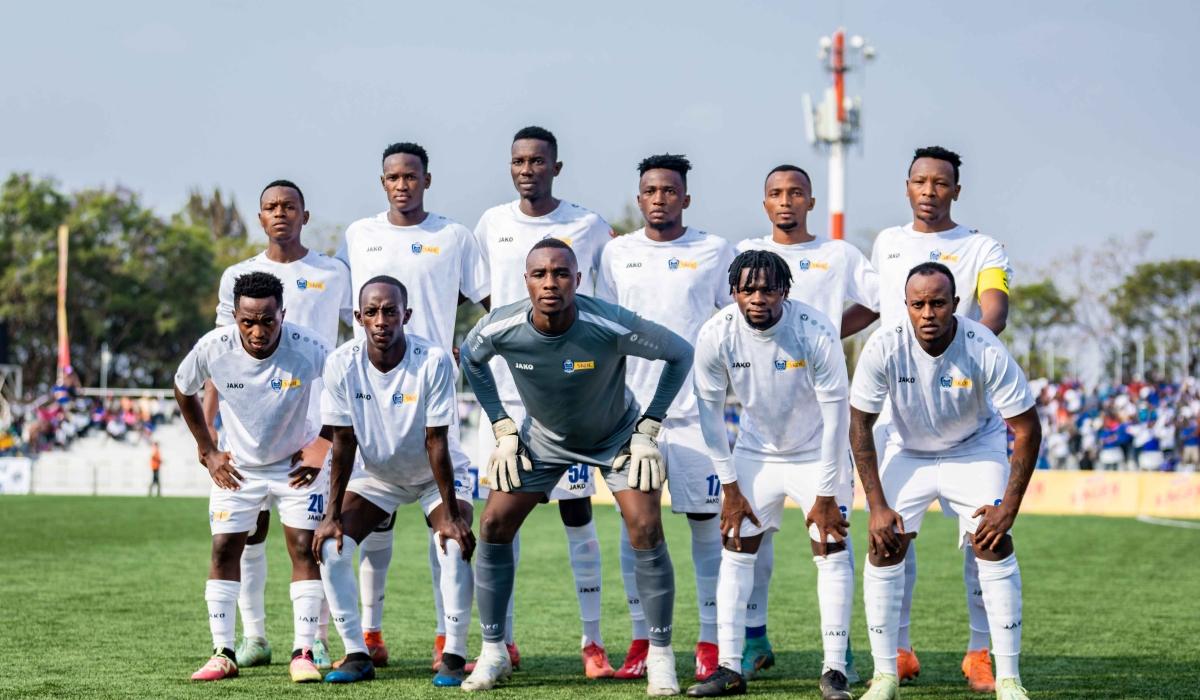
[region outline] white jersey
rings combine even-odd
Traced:
[[[279,344],[270,357],[260,360],[254,358],[244,349],[239,332],[235,328],[221,327],[208,332],[185,358],[176,373],[175,385],[184,395],[195,395],[210,377],[218,392],[220,416],[224,425],[223,448],[230,452],[237,468],[286,467],[294,454],[315,440],[321,428],[319,421],[309,419],[314,390],[320,392],[320,381],[330,347],[314,330],[284,321]]]
[[[256,271],[267,272],[279,278],[283,284],[283,305],[287,321],[314,330],[327,340],[330,347],[337,343],[339,317],[349,325],[353,325],[350,273],[343,262],[310,249],[305,258],[289,263],[280,263],[270,260],[264,252],[227,268],[221,276],[215,325],[226,326],[234,323],[234,284],[239,276]]]
[[[811,242],[788,245],[778,243],[769,235],[764,237],[744,240],[737,245],[737,251],[764,250],[778,254],[787,262],[792,273],[792,282],[789,298],[812,306],[828,317],[837,331],[835,335],[840,338],[842,316],[846,300],[865,306],[872,311],[879,311],[879,276],[875,269],[859,249],[847,242],[818,236]]]
[[[471,301],[478,302],[490,293],[487,273],[476,242],[469,229],[452,220],[432,213],[420,224],[413,226],[394,226],[384,213],[351,224],[335,257],[349,265],[352,282],[354,310],[359,308],[359,293],[366,282],[377,275],[389,275],[404,284],[408,292],[408,305],[413,311],[405,331],[426,338],[448,353],[452,351],[455,340],[453,333],[460,292]],[[362,326],[354,324],[355,339],[366,338]]]
[[[578,293],[586,295],[594,295],[595,276],[600,266],[602,249],[616,234],[601,216],[563,199],[554,211],[542,217],[530,217],[520,211],[519,200],[489,209],[481,216],[474,233],[490,276],[491,288],[491,308],[495,309],[529,298],[524,278],[526,257],[536,243],[546,238],[556,238],[567,243],[576,254],[581,279]],[[490,363],[501,399],[507,401],[520,401],[507,364],[500,358],[494,358]]]
[[[871,335],[856,367],[851,396],[851,406],[867,413],[880,413],[886,403],[890,406],[893,425],[888,442],[912,453],[941,457],[957,457],[987,452],[1005,452],[1007,448],[1005,419],[1019,415],[1035,404],[1035,397],[1020,367],[995,335],[983,325],[956,314],[957,326],[954,339],[942,355],[932,358],[920,346],[907,319],[901,324],[880,328]]]
[[[743,407],[734,455],[767,462],[801,462],[820,458],[823,434],[823,418],[818,402],[832,402],[847,398],[849,391],[845,359],[841,343],[830,320],[823,313],[801,302],[785,299],[783,315],[773,327],[762,332],[750,327],[735,304],[724,308],[702,327],[695,349],[695,394],[702,400],[725,402],[727,386],[732,388]]]
[[[425,428],[451,425],[456,407],[453,379],[453,360],[451,355],[424,338],[406,334],[407,348],[403,361],[388,373],[380,372],[368,359],[366,341],[356,339],[343,345],[330,355],[326,366],[325,389],[320,400],[323,424],[354,427],[364,471],[372,477],[400,486],[422,485],[430,481],[432,473],[425,445]]]
[[[914,231],[912,223],[887,229],[877,236],[870,261],[880,275],[880,300],[881,326],[888,329],[907,322],[908,318],[905,303],[905,287],[909,271],[917,265],[926,262],[940,262],[954,274],[957,295],[960,300],[956,313],[971,320],[979,320],[983,315],[978,299],[977,284],[981,272],[992,268],[1002,270],[1011,284],[1012,268],[1003,246],[993,238],[960,225],[948,231],[937,233],[922,233]]]
[[[680,238],[669,242],[651,240],[643,229],[618,237],[604,247],[596,287],[596,296],[633,311],[642,317],[666,327],[694,345],[701,328],[716,310],[732,303],[728,281],[728,269],[734,256],[733,246],[725,239],[688,227]],[[626,381],[641,406],[650,406],[665,362],[628,357]],[[699,415],[694,395],[691,391],[679,391],[667,416],[674,418],[691,418]],[[692,384],[690,376],[685,386]]]

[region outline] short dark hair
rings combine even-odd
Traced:
[[[790,268],[784,259],[776,253],[769,251],[755,249],[742,252],[734,259],[729,268],[729,282],[731,290],[739,289],[742,270],[749,270],[748,281],[753,281],[761,270],[766,276],[766,280],[770,290],[780,290],[786,293],[791,290],[792,274]]]
[[[782,164],[772,169],[767,175],[764,181],[764,184],[774,174],[782,172],[796,172],[801,174],[808,182],[811,191],[812,187],[812,180],[810,175],[801,167],[790,164]]]
[[[305,205],[304,195],[298,186],[291,181],[284,179],[276,179],[265,186],[260,194],[260,204],[262,197],[266,191],[274,187],[285,187],[295,190],[300,200],[302,210]]]
[[[676,172],[680,175],[685,187],[687,183],[687,172],[693,168],[690,162],[684,155],[663,154],[650,156],[641,161],[638,167],[639,175],[644,176],[649,170],[664,169]]]
[[[407,289],[401,282],[392,276],[384,275],[378,275],[366,281],[360,288],[358,296],[359,305],[361,308],[362,298],[362,294],[366,287],[375,284],[385,284],[393,286],[399,289],[407,304]]]
[[[577,257],[570,245],[560,239],[548,237],[537,242],[530,250],[530,255],[534,251],[542,249],[554,249],[565,250],[570,253],[570,257],[577,262]]]
[[[233,289],[234,305],[235,310],[240,299],[244,297],[254,299],[265,299],[273,296],[279,306],[283,306],[283,285],[280,279],[274,275],[263,271],[254,271],[242,275],[236,278]]]
[[[381,162],[386,160],[389,156],[400,154],[407,154],[415,156],[420,160],[423,170],[427,171],[429,160],[427,152],[423,147],[415,143],[409,142],[401,142],[391,144],[384,150]]]
[[[537,126],[528,126],[521,129],[514,135],[513,140],[514,143],[519,140],[529,139],[540,140],[548,144],[557,158],[557,140],[553,133],[543,127]]]
[[[945,148],[938,146],[917,148],[910,164],[909,173],[910,175],[912,166],[918,159],[925,158],[929,158],[944,161],[950,163],[953,168],[954,183],[958,184],[962,159],[958,154]]]
[[[909,272],[906,280],[905,287],[908,281],[914,276],[929,276],[940,273],[946,276],[950,283],[951,298],[953,299],[956,295],[956,285],[954,276],[947,266],[937,262],[924,262],[912,268]]]

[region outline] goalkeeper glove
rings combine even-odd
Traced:
[[[629,440],[619,451],[613,462],[613,469],[618,471],[629,462],[628,484],[631,489],[638,489],[644,492],[659,490],[665,479],[665,461],[657,445],[657,437],[661,429],[661,422],[652,418],[643,416],[638,422]]]
[[[506,493],[521,486],[520,471],[533,471],[526,447],[519,441],[517,424],[510,418],[506,417],[492,424],[494,434],[498,443],[490,458],[487,471],[490,486]]]

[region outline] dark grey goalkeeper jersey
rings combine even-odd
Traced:
[[[626,384],[626,355],[667,362],[653,400],[644,413],[661,421],[687,377],[693,360],[693,347],[679,335],[622,307],[592,297],[576,295],[577,319],[566,333],[550,337],[536,330],[530,321],[532,302],[528,299],[493,310],[476,324],[460,350],[461,362],[478,400],[493,423],[507,416],[487,362],[494,356],[502,357],[510,369],[527,415],[520,434],[535,463],[560,464],[586,463],[607,467],[631,434],[641,409]]]

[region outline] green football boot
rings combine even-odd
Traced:
[[[243,637],[235,650],[238,668],[246,668],[258,666],[265,666],[271,664],[272,652],[269,642],[265,638],[257,637]]]

